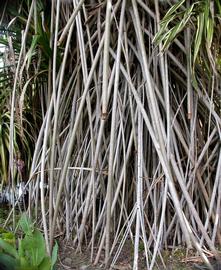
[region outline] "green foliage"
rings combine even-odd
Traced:
[[[52,50],[50,46],[50,16],[47,12],[46,5],[46,1],[36,1],[35,11],[35,15],[31,18],[31,22],[26,40],[26,47],[21,56],[20,54],[22,41],[22,33],[21,29],[25,29],[27,23],[31,1],[22,1],[22,3],[16,2],[12,5],[6,5],[7,22],[11,22],[7,25],[5,20],[1,27],[0,45],[4,45],[5,51],[1,53],[0,58],[1,62],[0,73],[0,165],[0,180],[2,184],[7,184],[9,177],[9,150],[10,140],[13,140],[14,147],[13,152],[14,159],[18,156],[24,161],[26,176],[31,163],[33,148],[33,138],[37,138],[42,121],[41,113],[44,113],[44,102],[40,104],[43,99],[44,94],[42,90],[45,86],[48,80],[47,76],[49,63],[52,57]],[[11,116],[10,111],[12,92],[14,88],[16,68],[20,55],[21,57],[21,69],[16,84],[16,95],[14,111],[13,127],[10,127],[10,120]],[[62,58],[62,51],[59,47],[57,58],[59,68]],[[13,138],[10,138],[10,128],[13,128]],[[15,182],[20,181],[20,179],[15,179]]]
[[[9,112],[5,110],[2,111],[0,111],[0,164],[1,162],[0,170],[0,178],[2,182],[2,184],[6,182],[7,182],[8,176],[8,168],[10,141],[10,114]],[[15,123],[13,128],[14,128],[13,134],[14,134],[13,142],[14,146],[14,156],[16,157],[21,151],[23,149],[25,153],[30,154],[31,151],[30,146],[32,140],[32,136],[26,129],[22,131],[18,123]]]
[[[5,267],[2,269],[9,270],[17,270],[16,266],[17,264],[17,260],[15,259],[11,256],[0,252],[0,266]]]
[[[32,223],[29,218],[25,215],[22,215],[22,216],[19,221],[19,225],[24,233],[26,234],[30,234],[34,231],[34,227]]]
[[[10,137],[10,116],[9,112],[2,113],[1,111],[0,120],[0,160],[1,164],[0,171],[0,176],[3,182],[6,182],[8,177],[8,163],[9,149],[10,141],[9,143]],[[14,135],[15,133],[14,142],[14,153],[18,151],[18,146],[17,142],[15,138],[18,137],[16,138],[20,137],[15,135],[20,133],[19,132],[17,125],[15,125],[14,128]]]
[[[44,238],[41,232],[35,228],[31,222],[26,215],[22,215],[22,216],[19,222],[19,227],[22,231],[24,235],[21,239],[18,237],[18,247],[15,246],[15,241],[11,241],[11,239],[15,240],[14,234],[7,232],[3,229],[0,230],[0,262],[7,263],[16,267],[10,269],[23,270],[51,270],[53,269],[57,259],[58,247],[57,242],[55,245],[52,252],[52,256],[50,258],[47,254]]]
[[[174,40],[180,32],[189,27],[193,33],[193,42],[192,51],[193,55],[192,66],[194,71],[197,61],[206,68],[210,66],[215,70],[215,66],[219,71],[219,59],[215,59],[220,49],[216,45],[215,43],[219,44],[219,38],[215,36],[215,33],[218,33],[219,27],[220,29],[221,7],[219,1],[215,1],[214,5],[208,0],[195,1],[189,6],[185,6],[186,1],[182,0],[172,6],[168,11],[162,20],[160,24],[160,30],[156,35],[153,41],[157,44],[162,43],[162,49],[163,51],[169,48],[172,44]]]
[[[13,246],[15,246],[15,237],[14,233],[6,231],[6,230],[0,227],[0,239],[1,239]]]

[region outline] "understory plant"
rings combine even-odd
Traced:
[[[219,34],[221,14],[221,6],[220,1],[212,1],[208,0],[192,1],[191,5],[189,1],[182,0],[171,6],[171,7],[163,18],[160,23],[160,29],[155,36],[153,41],[159,45],[161,42],[161,50],[165,51],[172,45],[179,34],[185,30],[189,31],[185,37],[185,43],[190,47],[191,51],[187,51],[187,55],[191,60],[192,69],[195,69],[197,65],[201,67],[203,71],[207,71],[211,77],[211,68],[216,72],[220,73],[220,34]]]
[[[34,228],[33,223],[28,219],[26,215],[22,215],[18,225],[18,229],[21,229],[22,236],[16,238],[16,234],[2,230],[0,232],[0,265],[2,264],[6,266],[6,269],[15,270],[53,270],[57,259],[57,255],[58,247],[57,243],[55,244],[52,252],[52,256],[49,256],[46,251],[45,242],[43,235],[38,229]]]
[[[59,233],[72,242],[78,251],[84,250],[84,244],[90,249],[92,262],[97,265],[105,255],[105,264],[115,266],[123,256],[128,240],[133,243],[134,256],[133,270],[140,269],[139,264],[144,258],[147,270],[154,270],[158,257],[164,265],[163,249],[175,250],[180,246],[197,251],[205,263],[210,266],[209,256],[219,256],[217,246],[221,244],[221,224],[220,220],[221,198],[221,159],[220,142],[221,138],[220,50],[220,1],[191,1],[127,0],[87,1],[82,0],[64,1],[23,0],[17,2],[16,14],[4,16],[7,27],[5,32],[9,41],[5,55],[13,69],[10,79],[10,145],[12,150],[15,126],[28,109],[33,114],[32,128],[35,132],[35,141],[29,175],[29,194],[28,211],[35,214],[36,221],[41,219],[47,251],[52,250],[54,238]],[[47,193],[37,187],[48,185]],[[25,128],[23,120],[19,127]],[[35,120],[40,113],[40,121]]]

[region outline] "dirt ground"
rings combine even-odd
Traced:
[[[99,265],[93,266],[90,262],[90,254],[85,250],[80,254],[81,253],[76,253],[76,250],[68,243],[69,244],[62,243],[62,245],[60,244],[58,261],[57,262],[57,266],[56,270],[105,270],[102,263],[98,264]]]
[[[80,254],[76,254],[76,250],[72,247],[70,243],[66,244],[64,242],[58,246],[60,246],[59,256],[57,264],[57,270],[105,270],[104,264],[101,257],[101,262],[95,266],[90,263],[90,253],[85,250]],[[163,254],[166,264],[166,269],[160,262],[155,269],[180,270],[204,270],[209,269],[205,266],[203,266],[200,257],[196,256],[189,256],[185,258],[183,250],[179,250],[172,254],[167,252]],[[132,261],[133,257],[132,251],[130,247],[126,245],[126,248],[122,252],[116,264],[110,269],[113,270],[131,270],[133,265]],[[145,258],[141,256],[139,263],[139,270],[146,270]],[[217,263],[211,262],[214,266],[214,270],[221,270],[221,265],[215,264]]]

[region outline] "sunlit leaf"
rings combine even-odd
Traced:
[[[27,234],[22,241],[25,249],[25,253],[30,259],[31,265],[36,266],[40,265],[40,264],[43,260],[45,256],[46,252],[44,237],[43,236],[39,231],[36,230],[30,234]]]
[[[51,267],[53,270],[53,267],[55,264],[57,260],[58,252],[58,246],[57,242],[56,242],[53,248],[52,252],[51,265],[52,265]]]
[[[193,63],[195,63],[199,50],[201,45],[203,33],[204,25],[204,13],[202,13],[197,16],[197,30],[195,39],[194,48]]]
[[[12,245],[8,243],[4,240],[0,238],[0,248],[6,253],[12,256],[14,257],[12,258],[18,258],[18,254],[16,250]]]
[[[21,219],[20,217],[19,225],[20,225],[22,229],[25,234],[31,234],[33,231],[34,230],[32,222],[30,221],[26,214],[22,214]]]
[[[214,29],[214,20],[212,18],[208,18],[206,26],[206,30],[207,36],[206,34],[207,44],[208,48],[211,48],[212,43],[213,39]]]

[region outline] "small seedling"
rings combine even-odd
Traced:
[[[48,256],[46,250],[45,241],[42,233],[34,227],[32,222],[28,219],[26,215],[22,215],[22,216],[17,226],[22,230],[23,236],[17,239],[17,247],[16,244],[15,237],[13,233],[5,232],[6,231],[0,232],[0,266],[5,267],[4,269],[11,270],[53,270],[57,259],[58,245],[56,243],[53,249],[52,256]]]

